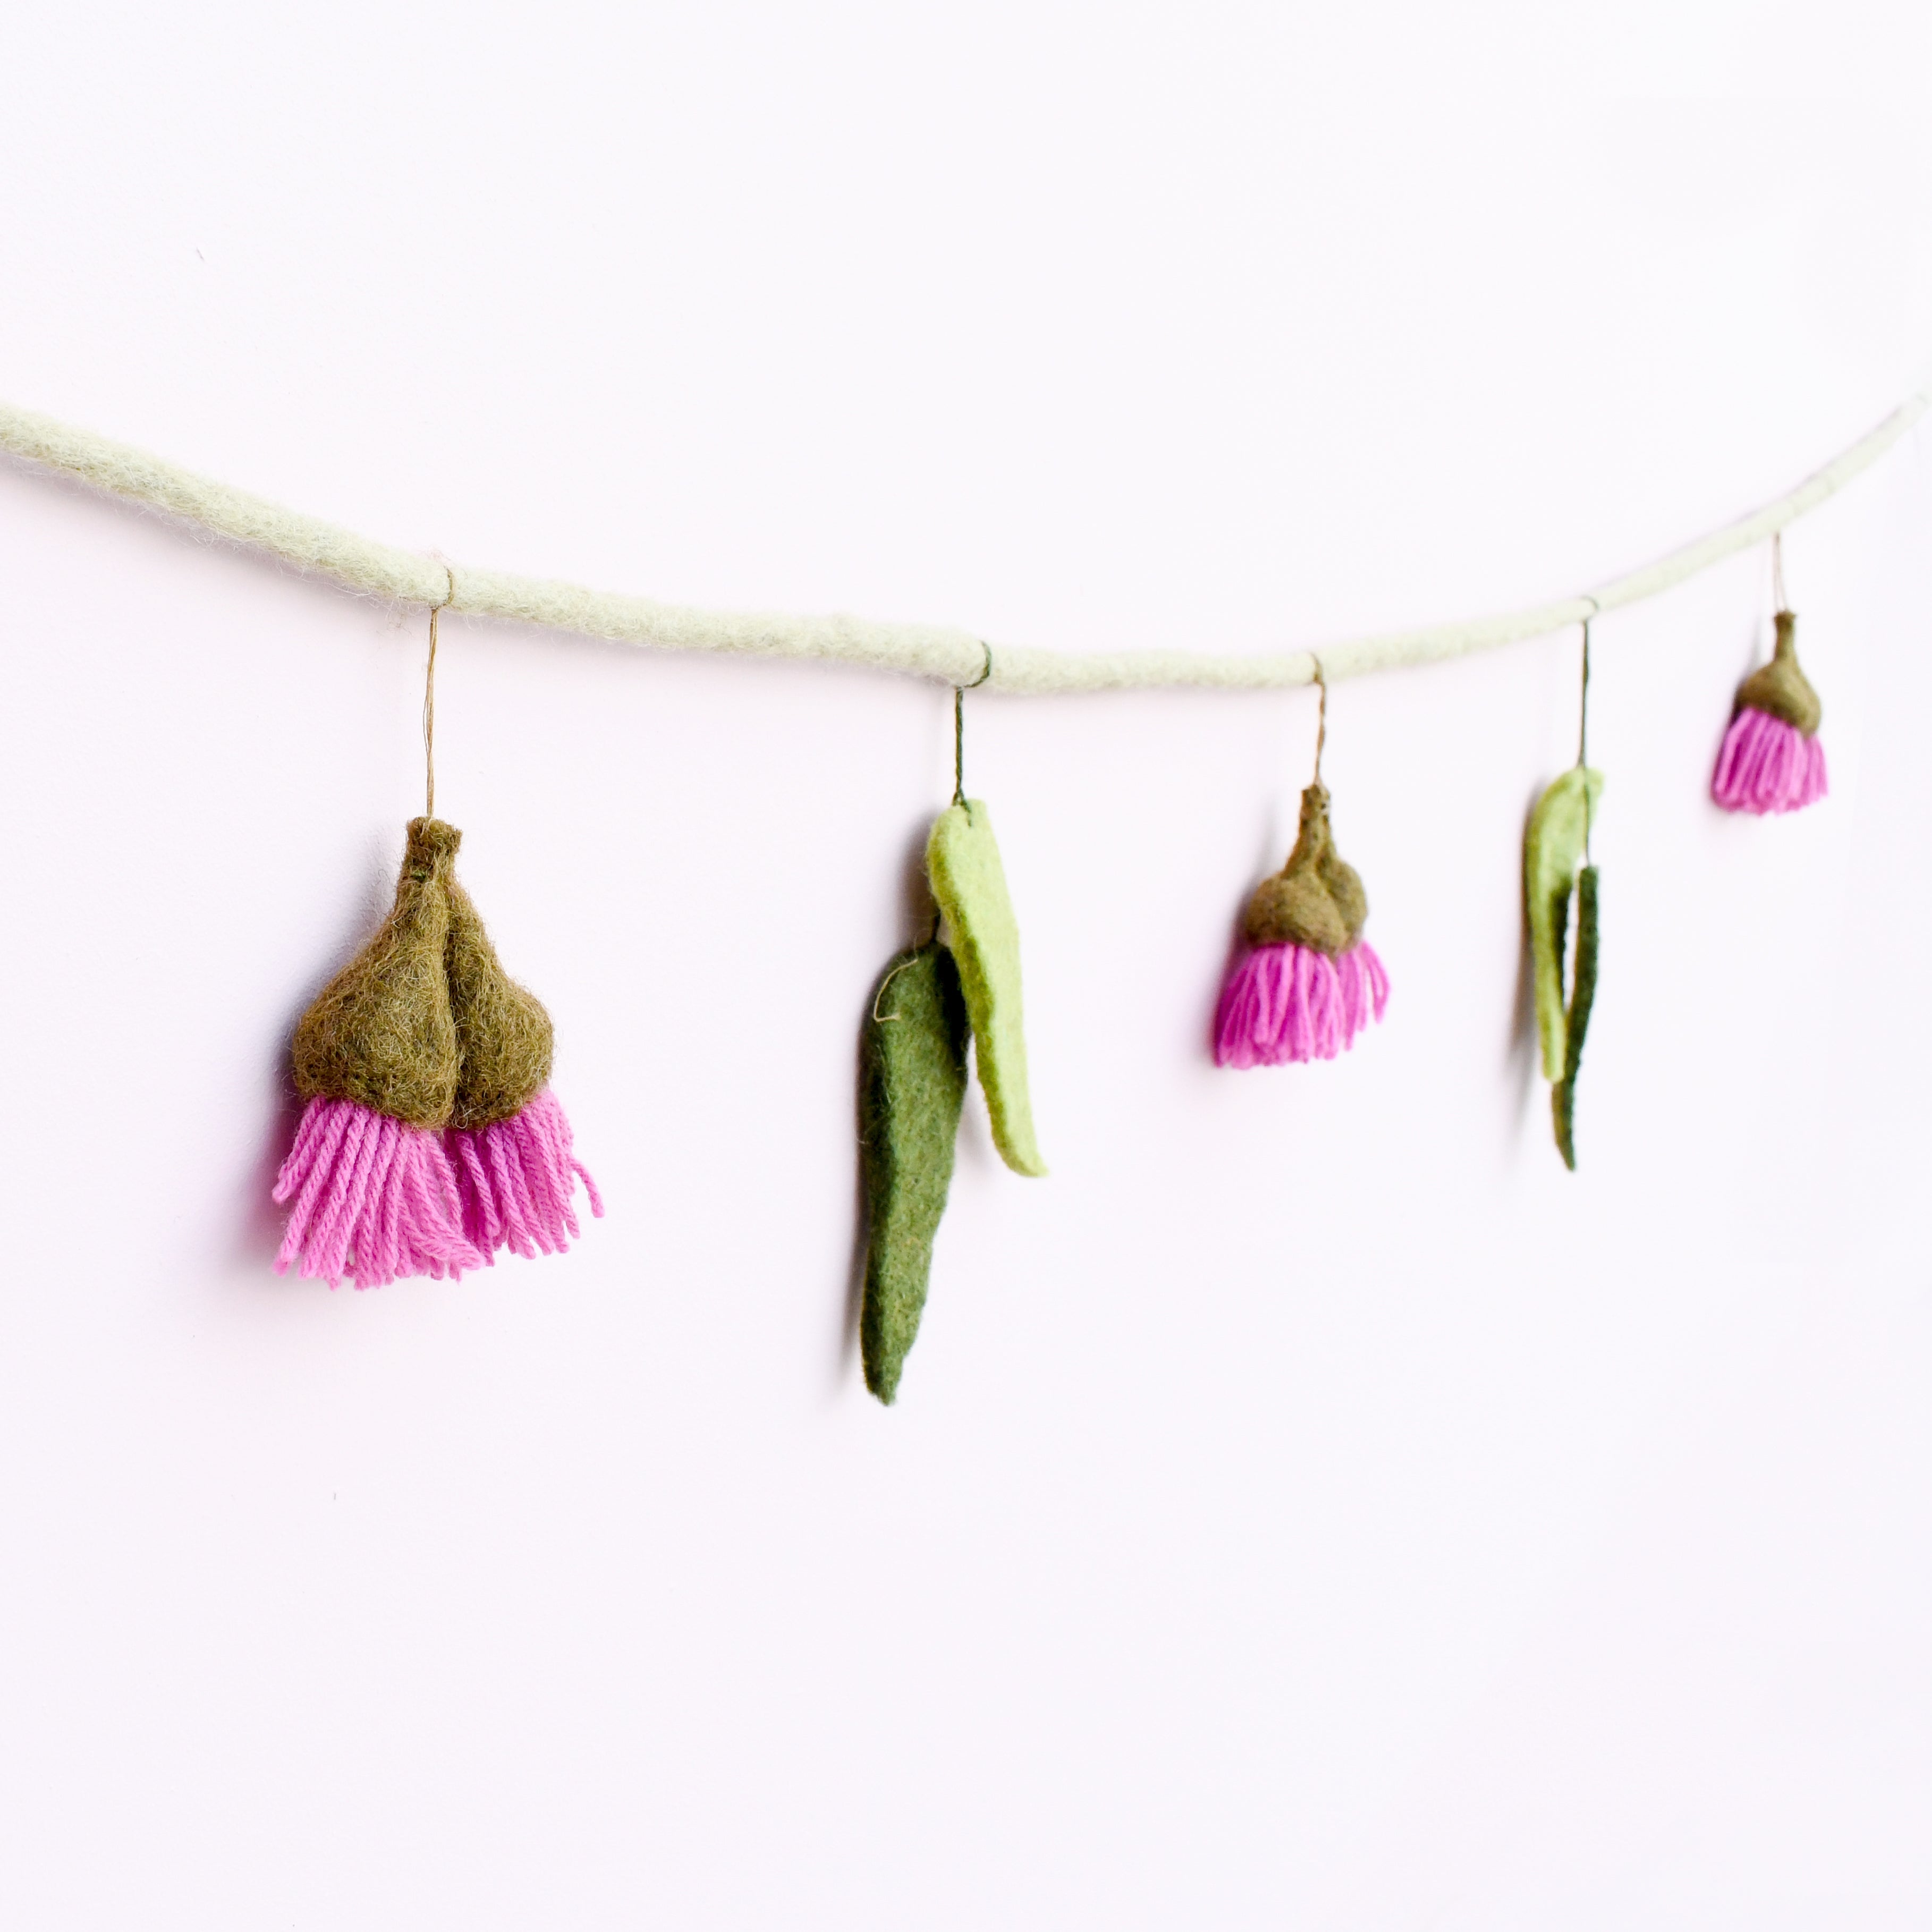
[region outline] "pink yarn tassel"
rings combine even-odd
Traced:
[[[1728,810],[1762,814],[1786,812],[1811,805],[1827,796],[1828,784],[1824,750],[1819,740],[1771,714],[1745,705],[1736,711],[1726,733],[1713,776],[1712,790],[1715,802]]]
[[[1215,1058],[1217,1065],[1243,1069],[1335,1058],[1370,1022],[1382,1018],[1390,992],[1387,974],[1373,948],[1364,940],[1332,959],[1314,950],[1290,944],[1252,947],[1234,963],[1224,985],[1216,1020]]]
[[[326,1279],[334,1288],[346,1276],[362,1289],[416,1276],[454,1279],[488,1260],[464,1236],[456,1180],[436,1133],[403,1124],[351,1102],[317,1097],[308,1102],[272,1195],[277,1204],[294,1203],[274,1269],[283,1274],[298,1262],[301,1276]]]
[[[601,1217],[604,1210],[593,1179],[573,1154],[572,1130],[560,1102],[546,1088],[512,1118],[478,1130],[449,1130],[446,1136],[461,1201],[462,1226],[466,1236],[488,1262],[502,1246],[526,1257],[564,1252],[581,1231],[573,1208],[575,1183],[582,1180],[594,1215]]]

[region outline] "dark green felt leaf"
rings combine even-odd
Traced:
[[[1570,1005],[1567,1017],[1563,1078],[1552,1088],[1552,1097],[1556,1139],[1567,1166],[1574,1172],[1576,1167],[1574,1132],[1575,1086],[1596,988],[1599,944],[1598,868],[1586,866],[1578,878],[1576,950]]]
[[[967,1078],[968,1016],[958,970],[950,951],[936,942],[898,955],[883,975],[862,1031],[860,1082],[862,1156],[869,1226],[860,1334],[866,1385],[883,1402],[892,1402],[926,1300],[933,1241],[947,1199]]]

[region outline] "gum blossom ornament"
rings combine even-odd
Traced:
[[[1313,670],[1320,699],[1312,782],[1302,793],[1298,840],[1281,872],[1263,881],[1251,897],[1243,920],[1243,949],[1230,964],[1218,1004],[1214,1047],[1216,1065],[1244,1069],[1336,1058],[1372,1019],[1382,1020],[1390,986],[1382,962],[1363,938],[1367,899],[1360,877],[1336,852],[1320,768],[1326,734],[1327,683],[1318,658]]]
[[[1718,755],[1712,782],[1712,796],[1724,809],[1761,814],[1792,812],[1813,804],[1828,795],[1828,777],[1824,749],[1816,735],[1822,719],[1822,704],[1798,664],[1795,644],[1795,615],[1781,608],[1775,616],[1775,645],[1772,659],[1744,680],[1736,694],[1734,711]]]
[[[1317,778],[1302,794],[1298,839],[1282,872],[1262,883],[1251,898],[1243,922],[1244,950],[1228,969],[1217,1012],[1214,1053],[1217,1065],[1243,1069],[1336,1058],[1371,1021],[1381,1021],[1389,997],[1389,980],[1378,955],[1362,936],[1367,912],[1366,896],[1359,877],[1335,850],[1329,817],[1329,794]]]
[[[573,1204],[577,1180],[583,1180],[594,1214],[603,1212],[594,1184],[573,1152],[570,1125],[548,1084],[554,1048],[551,1022],[538,1001],[503,972],[474,906],[452,874],[460,832],[427,816],[412,820],[392,912],[369,944],[325,988],[296,1028],[292,1058],[296,1088],[307,1104],[272,1198],[292,1208],[275,1270],[367,1288],[414,1276],[454,1279],[491,1262],[501,1246],[524,1256],[562,1252],[580,1231]]]

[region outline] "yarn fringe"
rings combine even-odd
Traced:
[[[1745,704],[1736,710],[1726,732],[1713,776],[1712,792],[1714,801],[1725,809],[1760,814],[1786,812],[1812,805],[1828,795],[1828,778],[1824,748],[1819,740],[1768,712]]]
[[[492,1265],[500,1247],[526,1257],[563,1252],[581,1231],[573,1208],[576,1183],[582,1180],[595,1216],[604,1212],[594,1180],[573,1154],[572,1129],[560,1103],[546,1088],[511,1118],[480,1129],[436,1131],[410,1126],[352,1102],[318,1096],[308,1102],[272,1194],[276,1204],[293,1203],[275,1270],[368,1289],[413,1276],[458,1280],[465,1270]]]
[[[582,1180],[594,1216],[603,1216],[603,1204],[592,1177],[574,1155],[572,1129],[560,1102],[546,1087],[510,1118],[477,1129],[448,1130],[445,1137],[460,1202],[460,1226],[465,1238],[489,1264],[500,1247],[525,1257],[565,1252],[581,1232],[573,1206],[576,1182]]]
[[[1291,943],[1252,947],[1234,964],[1225,982],[1217,1015],[1214,1058],[1218,1065],[1242,1069],[1335,1058],[1370,1022],[1383,1018],[1389,994],[1388,976],[1372,946],[1364,940],[1332,958],[1314,949]]]
[[[466,1238],[456,1177],[437,1135],[348,1101],[318,1096],[309,1101],[272,1194],[277,1204],[294,1203],[274,1268],[278,1274],[298,1266],[302,1277],[326,1279],[332,1288],[349,1277],[358,1289],[381,1286],[409,1276],[459,1279],[464,1270],[486,1264],[490,1258]]]

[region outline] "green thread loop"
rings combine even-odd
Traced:
[[[985,664],[980,676],[969,684],[955,686],[956,764],[956,785],[952,804],[968,808],[970,818],[970,806],[964,796],[963,780],[964,713],[963,702],[964,692],[984,684],[992,674],[993,662],[990,646],[982,640],[982,650],[985,655]]]

